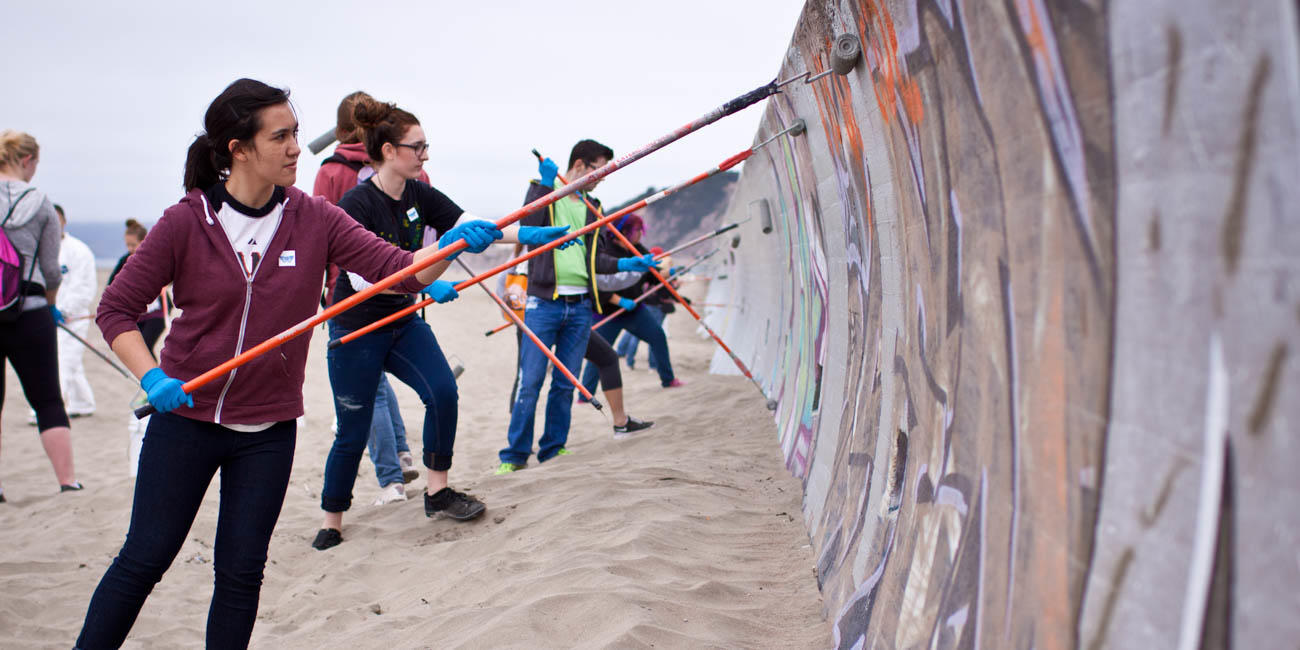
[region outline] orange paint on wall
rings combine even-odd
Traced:
[[[869,65],[873,65],[872,84],[882,118],[888,126],[898,111],[898,101],[901,96],[904,111],[908,120],[918,126],[924,118],[923,98],[917,83],[903,68],[894,21],[887,7],[875,0],[864,0],[855,18],[862,41],[864,58]]]

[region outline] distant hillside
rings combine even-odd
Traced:
[[[734,192],[739,173],[728,171],[709,178],[653,204],[637,212],[645,221],[648,228],[644,241],[650,245],[669,248],[717,228]],[[610,207],[608,214],[653,194],[657,188],[647,188],[646,192],[631,198],[619,205]],[[701,250],[690,255],[701,254],[708,249],[702,246]]]

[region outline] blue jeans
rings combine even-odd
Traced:
[[[667,386],[675,379],[669,355],[667,340],[659,321],[650,310],[661,311],[656,308],[640,305],[630,312],[625,312],[596,330],[606,341],[615,340],[624,329],[649,344],[651,357],[657,362],[655,367],[663,386]],[[582,375],[581,380],[587,390],[594,393],[598,382],[598,370],[593,364],[587,363]]]
[[[548,348],[553,346],[556,357],[568,368],[576,368],[584,356],[592,323],[591,300],[586,296],[574,301],[552,300],[529,296],[525,314],[525,323]],[[534,416],[549,360],[535,345],[524,344],[520,352],[519,386],[508,429],[508,445],[498,453],[502,463],[524,464],[532,453]],[[547,399],[544,427],[537,454],[540,463],[554,456],[566,444],[570,423],[574,385],[556,368],[552,374],[550,390]]]
[[[376,471],[376,477],[380,487],[402,482],[403,478],[398,453],[409,452],[405,429],[396,396],[386,374],[382,374],[374,403],[374,411],[367,448]]]
[[[616,347],[616,353],[621,357],[625,358],[629,366],[632,367],[640,340],[629,333],[624,333],[618,340]]]
[[[122,644],[149,594],[181,549],[214,474],[220,469],[220,500],[213,555],[215,582],[205,637],[209,648],[246,648],[254,624],[270,538],[285,497],[295,448],[296,422],[288,419],[260,432],[244,433],[170,413],[152,415],[141,450],[129,528],[125,542],[94,592],[77,645],[81,648],[117,648]]]
[[[327,352],[327,362],[338,422],[338,431],[326,461],[324,483],[321,496],[322,509],[328,512],[343,512],[350,507],[357,471],[370,434],[381,376],[385,370],[415,390],[425,407],[423,431],[423,461],[425,466],[436,471],[447,471],[451,466],[458,414],[458,392],[453,374],[432,331],[423,320],[413,317],[403,324],[378,330]],[[349,332],[330,321],[330,338],[340,338]]]
[[[625,330],[618,340],[616,351],[619,356],[625,358],[629,368],[633,367],[640,341],[637,337]],[[666,315],[664,311],[655,305],[643,306],[650,309],[650,313],[661,327]],[[657,368],[656,358],[653,349],[649,354],[649,366],[652,370]]]

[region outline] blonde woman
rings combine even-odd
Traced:
[[[62,491],[81,490],[75,476],[69,422],[62,399],[58,369],[56,327],[63,319],[54,303],[61,279],[59,257],[62,229],[52,203],[42,192],[30,184],[39,163],[39,147],[34,137],[22,132],[6,130],[0,133],[0,223],[5,237],[21,257],[19,296],[0,313],[0,366],[6,359],[18,376],[29,404],[35,412],[42,443]],[[4,394],[4,374],[0,371],[0,401]],[[4,502],[4,492],[0,487],[0,502]]]

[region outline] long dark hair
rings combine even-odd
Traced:
[[[362,132],[367,154],[376,165],[383,162],[382,147],[384,143],[398,144],[411,126],[419,125],[418,119],[411,113],[398,107],[392,103],[379,102],[367,95],[357,98],[352,110],[353,123]]]
[[[289,102],[289,92],[252,79],[242,78],[232,83],[212,101],[205,114],[204,121],[205,132],[198,135],[188,151],[185,168],[184,183],[185,190],[206,189],[227,177],[232,164],[232,154],[227,146],[231,139],[251,143],[255,135],[261,129],[260,111],[265,108]]]

